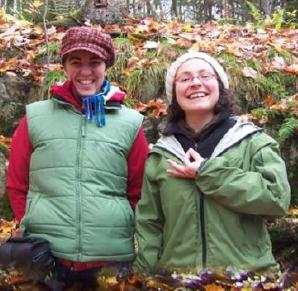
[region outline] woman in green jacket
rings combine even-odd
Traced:
[[[266,219],[285,215],[290,202],[290,191],[284,162],[281,158],[277,142],[253,124],[233,115],[232,108],[232,96],[228,89],[229,85],[226,73],[217,60],[207,54],[199,52],[189,52],[179,57],[168,69],[166,80],[166,93],[170,103],[168,123],[161,137],[152,149],[146,165],[141,199],[138,204],[136,212],[136,232],[138,251],[135,267],[140,271],[153,271],[158,269],[199,271],[206,268],[213,269],[224,269],[230,266],[249,271],[258,271],[279,268],[272,254],[271,242],[266,226]]]

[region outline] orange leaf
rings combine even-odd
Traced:
[[[151,112],[151,114],[150,115],[156,118],[160,117],[161,115],[166,114],[167,110],[167,107],[164,101],[160,99],[156,99],[158,100],[150,100],[148,103],[147,110],[150,110]]]
[[[208,291],[224,291],[225,289],[221,286],[214,284],[210,284],[206,286],[205,285],[205,290]]]
[[[192,42],[188,40],[180,38],[180,39],[177,40],[176,45],[181,48],[189,49],[192,45]]]
[[[134,109],[135,109],[140,112],[145,112],[147,108],[147,105],[141,102],[139,102],[134,105]]]
[[[294,75],[298,75],[298,64],[293,64],[289,66],[286,66],[284,69],[284,71],[285,71],[289,73]]]
[[[137,57],[131,57],[127,62],[127,66],[130,67],[135,66],[139,60],[139,58]]]
[[[273,96],[272,95],[268,95],[265,99],[264,101],[265,107],[269,108],[270,107],[275,103],[275,100]]]

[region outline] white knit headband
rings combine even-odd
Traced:
[[[201,59],[205,61],[210,64],[218,75],[224,86],[224,88],[229,88],[229,84],[227,75],[224,70],[223,68],[216,59],[205,53],[201,52],[189,52],[180,56],[176,61],[172,63],[170,67],[168,68],[166,76],[166,95],[169,102],[171,102],[171,101],[173,97],[173,86],[177,71],[182,64],[190,59],[197,58]]]

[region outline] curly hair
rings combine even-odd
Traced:
[[[215,106],[214,111],[215,115],[221,112],[228,112],[231,114],[235,113],[236,108],[235,107],[234,100],[234,96],[231,90],[224,88],[224,86],[220,79],[218,80],[219,84],[219,99]],[[174,87],[173,94],[173,98],[171,103],[168,107],[168,121],[172,121],[176,122],[182,119],[185,119],[185,114],[178,103],[177,100],[175,88]]]

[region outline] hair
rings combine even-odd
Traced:
[[[234,95],[230,89],[228,89],[224,88],[224,85],[220,79],[218,79],[219,85],[219,99],[215,106],[214,111],[215,115],[221,112],[227,112],[231,114],[234,114],[237,110],[234,103]],[[183,110],[181,108],[177,101],[175,86],[175,84],[174,83],[173,94],[173,98],[171,103],[168,107],[168,122],[176,122],[180,120],[185,119],[185,114]]]

